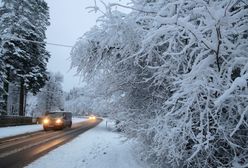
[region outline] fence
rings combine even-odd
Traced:
[[[11,126],[23,125],[34,124],[36,123],[33,119],[32,117],[18,116],[0,116],[0,127]]]

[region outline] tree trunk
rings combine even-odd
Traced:
[[[3,115],[7,115],[8,100],[8,96],[9,82],[7,81],[4,82],[4,86],[3,89],[4,87],[3,91],[4,89],[3,97],[2,112]]]
[[[21,80],[20,87],[20,93],[19,97],[20,95],[19,100],[19,116],[24,116],[25,115],[24,106],[25,92],[24,84],[23,80]]]
[[[27,93],[25,89],[24,100],[24,114],[26,114],[26,110],[27,100]]]

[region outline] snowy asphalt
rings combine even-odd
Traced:
[[[10,168],[15,167],[15,168],[22,167],[26,165],[36,159],[40,157],[59,146],[64,144],[86,131],[94,127],[101,122],[101,118],[96,120],[89,120],[79,123],[73,125],[71,129],[66,129],[58,131],[47,131],[49,132],[40,131],[10,138],[0,139],[0,167],[6,167]]]

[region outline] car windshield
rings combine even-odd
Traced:
[[[53,118],[62,117],[63,115],[63,113],[59,113],[58,112],[54,113],[48,113],[47,116]]]

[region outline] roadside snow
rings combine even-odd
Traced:
[[[72,122],[73,124],[81,122],[87,120],[87,118],[72,118]]]
[[[120,136],[118,133],[110,131],[106,126],[106,122],[104,121],[99,124],[99,125],[92,129],[82,134],[69,143],[66,144],[50,152],[46,155],[37,160],[30,164],[27,168],[42,168],[46,167],[55,168],[59,167],[60,168],[116,168],[146,168],[146,165],[137,159],[133,150],[135,147],[135,142],[131,141],[125,141],[124,142],[125,138]]]
[[[2,127],[0,129],[0,138],[2,138],[16,135],[21,134],[33,132],[38,131],[43,129],[42,125],[26,125],[22,126],[18,126]]]
[[[21,134],[33,132],[43,130],[43,129],[42,125],[24,125],[22,126],[16,126],[4,127],[0,127],[0,138],[4,138],[6,137],[13,136]],[[81,122],[87,120],[84,118],[72,118],[72,122],[75,123]]]

